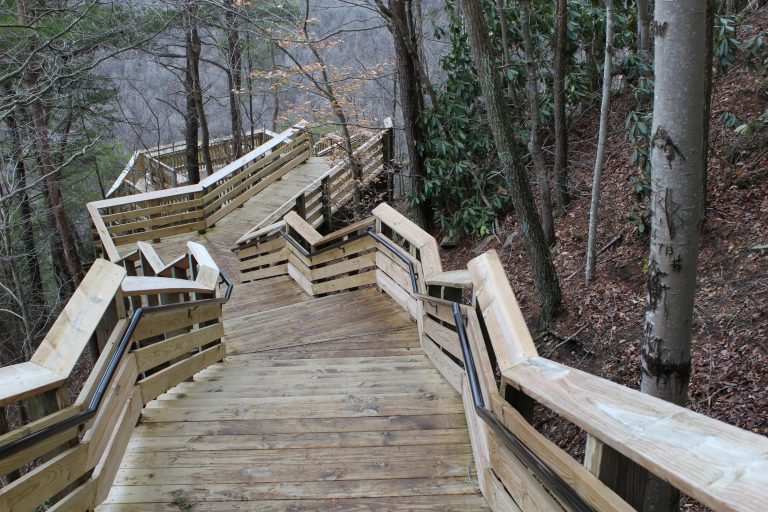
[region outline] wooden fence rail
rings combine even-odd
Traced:
[[[495,511],[641,510],[647,476],[656,475],[716,511],[762,511],[768,502],[768,439],[539,356],[497,255],[492,251],[471,260],[468,270],[443,272],[435,239],[384,203],[374,210],[372,217],[324,237],[294,211],[279,222],[253,230],[233,249],[238,256],[243,281],[256,281],[279,275],[289,275],[311,296],[335,293],[363,286],[378,286],[411,314],[418,325],[422,349],[450,384],[463,396],[480,488]],[[587,433],[585,461],[577,461],[531,426],[531,415],[535,403],[562,416]],[[471,372],[465,369],[465,357],[471,357]]]
[[[122,261],[134,244],[180,234],[206,230],[312,156],[312,136],[300,125],[285,131],[254,150],[195,184],[93,202],[86,205],[94,228],[94,244],[97,250],[112,262]],[[319,226],[351,198],[355,183],[347,160],[343,160],[300,191],[254,229],[270,224],[290,210],[301,206],[313,225]],[[391,156],[392,124],[357,147],[355,155],[363,170],[362,187],[374,180],[385,169],[385,162]]]
[[[224,357],[222,306],[228,299],[231,285],[226,293],[219,294],[220,272],[203,247],[190,242],[187,255],[167,265],[144,247],[136,256],[133,276],[128,276],[126,268],[100,259],[96,261],[29,362],[0,368],[0,407],[28,405],[32,421],[0,435],[0,475],[9,481],[0,491],[0,511],[68,510],[77,511],[91,510],[106,497],[143,406],[161,393]],[[75,367],[88,346],[94,348],[95,362],[84,383],[73,382]],[[77,387],[81,389],[74,402],[70,398],[70,390]]]
[[[160,190],[189,184],[186,169],[186,145],[183,140],[149,149],[134,152],[125,168],[117,178],[106,194],[107,198]],[[235,153],[231,136],[210,140],[209,147],[213,166],[217,168],[225,165],[234,160]],[[277,134],[264,129],[260,129],[245,133],[244,144],[252,149],[262,145]],[[202,148],[198,148],[198,160],[203,161]]]
[[[257,235],[259,231],[277,221],[290,211],[294,210],[311,225],[317,229],[324,228],[328,230],[334,213],[351,200],[356,183],[347,157],[343,155],[338,163],[288,200],[272,215],[262,220],[240,238],[237,243],[242,244]],[[380,179],[392,158],[393,131],[391,118],[384,121],[385,128],[380,130],[367,140],[355,144],[354,158],[362,170],[362,177],[356,184],[362,189],[372,184],[375,180]],[[391,178],[389,172],[387,179]]]

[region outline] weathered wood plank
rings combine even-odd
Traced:
[[[180,382],[190,377],[204,368],[222,359],[226,356],[226,346],[223,344],[218,344],[184,360],[174,364],[138,382],[141,389],[141,397],[145,404],[163,392]]]
[[[30,361],[63,377],[68,377],[97,327],[106,310],[112,303],[126,273],[125,269],[98,258],[42,341]]]
[[[512,385],[568,419],[614,449],[708,506],[725,510],[759,510],[765,502],[768,489],[768,439],[619,385],[536,356],[502,372],[503,378]]]

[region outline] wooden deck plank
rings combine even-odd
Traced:
[[[231,302],[224,309],[225,335],[229,356],[146,404],[107,501],[98,508],[102,511],[173,510],[181,500],[195,510],[488,510],[485,500],[477,494],[477,478],[472,467],[472,452],[461,398],[431,364],[420,348],[417,327],[401,307],[375,288],[311,299],[290,279],[279,277],[236,286]]]
[[[392,512],[413,511],[470,512],[487,511],[488,509],[483,498],[476,495],[444,495],[440,496],[424,496],[369,498],[283,500],[233,501],[205,501],[204,510],[212,512],[237,511],[280,512],[291,511],[297,512],[314,511],[355,512]],[[105,512],[167,512],[180,509],[168,503],[105,504],[99,509]],[[193,505],[192,510],[197,509]]]
[[[340,480],[299,482],[260,483],[237,486],[222,484],[191,485],[182,489],[183,494],[190,503],[200,503],[203,510],[207,501],[255,501],[271,499],[334,499],[403,496],[427,496],[451,494],[467,495],[477,493],[476,489],[466,475],[452,478],[417,478],[338,481]],[[128,503],[162,501],[167,503],[173,501],[174,493],[180,490],[178,485],[150,485],[144,486],[114,485],[105,503]]]

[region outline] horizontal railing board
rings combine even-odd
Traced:
[[[705,504],[719,510],[761,510],[768,501],[768,439],[664,401],[572,368],[535,356],[502,372],[504,380],[584,429],[616,450]]]

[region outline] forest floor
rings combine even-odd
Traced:
[[[755,120],[768,105],[766,77],[738,66],[723,76],[715,76],[712,107],[706,219],[701,238],[693,330],[692,370],[688,408],[762,435],[768,435],[768,250],[760,252],[752,248],[768,243],[768,133],[742,137],[719,121],[722,114],[729,111],[742,120]],[[576,195],[565,216],[556,220],[557,243],[552,250],[567,310],[554,324],[543,329],[538,322],[538,306],[529,264],[513,213],[502,221],[497,235],[484,240],[465,238],[455,250],[442,250],[445,270],[464,268],[470,259],[491,248],[498,252],[541,355],[636,389],[640,383],[640,359],[646,304],[645,268],[649,251],[649,234],[638,234],[628,218],[631,213],[641,214],[644,207],[630,190],[630,178],[637,173],[630,161],[632,149],[624,122],[636,103],[628,92],[613,98],[607,165],[603,174],[598,247],[605,247],[598,260],[596,281],[587,286],[583,280],[592,176],[597,141],[599,108],[594,108],[573,123],[569,131],[569,179]],[[537,415],[537,428],[576,457],[583,455],[584,437],[580,430],[553,414]],[[755,16],[745,22],[755,31],[768,29],[768,16]]]

